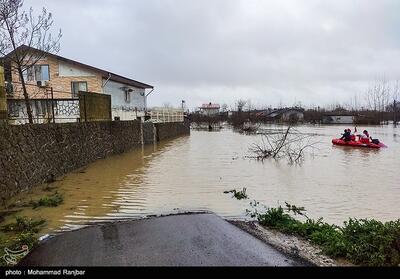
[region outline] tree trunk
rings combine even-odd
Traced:
[[[20,67],[18,67],[18,71],[20,78],[22,86],[23,92],[23,94],[27,111],[28,119],[30,124],[33,124],[33,118],[31,106],[28,93],[27,92],[25,81],[23,75],[23,73]]]

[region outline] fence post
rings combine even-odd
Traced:
[[[5,86],[4,73],[4,69],[1,65],[0,67],[0,122],[6,122],[8,118],[7,107],[7,100]]]
[[[56,123],[55,115],[54,104],[54,98],[53,87],[51,87],[51,97],[52,111],[53,123]]]
[[[86,101],[86,94],[87,93],[83,94],[83,102],[84,106],[83,104],[84,110],[84,122],[87,122],[87,113],[86,104],[87,106]]]

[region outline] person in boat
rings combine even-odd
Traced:
[[[361,143],[363,143],[367,144],[371,142],[372,138],[369,134],[367,130],[364,130],[362,134],[360,135],[359,135]]]
[[[356,134],[354,133],[357,133],[357,129],[355,127],[355,131],[356,132],[352,133],[351,129],[348,129],[350,134],[350,140],[352,141],[356,141]]]
[[[345,128],[344,133],[340,139],[346,141],[351,141],[352,139],[351,131],[350,129],[346,129]]]

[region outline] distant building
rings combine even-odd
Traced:
[[[200,108],[200,112],[202,115],[209,116],[214,116],[219,114],[220,110],[220,105],[218,104],[212,104],[211,102],[208,104],[203,104]]]
[[[261,115],[266,117],[266,120],[287,122],[292,120],[297,121],[303,121],[304,119],[304,109],[295,107],[296,108],[286,108],[273,110],[272,112],[260,113],[257,115]]]
[[[354,116],[352,115],[324,115],[322,118],[322,123],[325,124],[353,124],[354,122]]]

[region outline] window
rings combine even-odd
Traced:
[[[125,102],[130,103],[131,99],[131,94],[129,90],[126,90],[125,93]]]
[[[27,69],[23,72],[24,80],[27,81],[49,81],[50,79],[49,69],[49,65],[35,65]]]
[[[77,81],[79,82],[73,82],[71,83],[71,87],[72,97],[77,98],[79,95],[79,91],[83,91],[87,92],[88,90],[87,86],[87,82]]]

